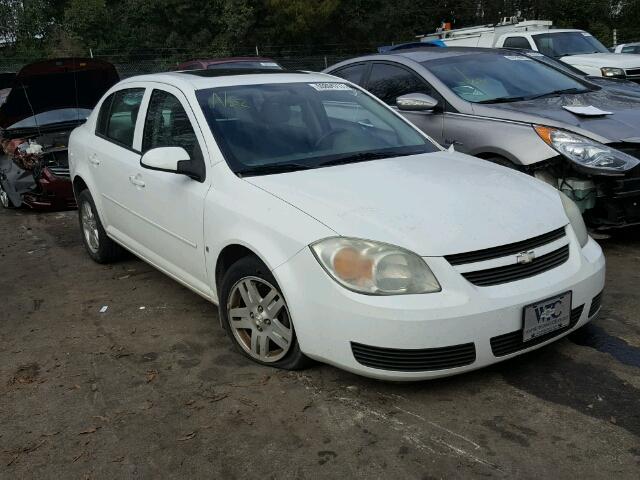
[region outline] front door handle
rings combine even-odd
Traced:
[[[146,187],[145,186],[145,182],[137,175],[132,175],[128,177],[130,182],[131,183],[137,187],[142,188]]]
[[[88,159],[91,164],[95,166],[99,166],[100,164],[100,160],[98,159],[96,154],[90,154]]]

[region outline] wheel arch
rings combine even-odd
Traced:
[[[516,167],[520,167],[523,165],[518,160],[518,159],[509,153],[501,149],[494,150],[483,150],[479,152],[471,154],[474,156],[480,158],[484,160],[489,160],[498,158],[503,159],[514,165]]]
[[[240,259],[250,256],[254,257],[264,264],[266,268],[270,270],[268,265],[261,256],[256,253],[253,249],[245,245],[238,243],[231,243],[222,248],[216,260],[214,275],[216,295],[218,293],[223,277],[230,267]]]
[[[75,198],[77,199],[80,193],[84,190],[89,188],[87,184],[81,176],[77,175],[76,175],[73,180],[73,181],[72,185]]]
[[[108,219],[105,214],[99,193],[96,185],[91,183],[92,179],[88,174],[84,177],[80,173],[73,175],[72,187],[74,195],[77,203],[80,194],[82,191],[87,190],[93,199],[98,215],[105,229],[108,224]]]

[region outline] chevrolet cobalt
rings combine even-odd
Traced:
[[[323,74],[275,71],[202,70],[149,75],[125,79],[109,90],[84,125],[74,130],[70,140],[70,165],[83,239],[88,255],[99,263],[116,260],[123,247],[220,307],[220,322],[239,351],[260,364],[289,369],[302,368],[311,358],[369,377],[394,380],[415,380],[455,374],[489,365],[552,342],[593,319],[599,311],[605,261],[600,247],[588,235],[577,205],[554,188],[525,174],[445,150],[380,101],[355,85]]]

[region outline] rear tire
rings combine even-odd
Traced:
[[[124,251],[120,246],[107,236],[97,212],[93,199],[88,189],[84,189],[78,196],[78,207],[79,219],[83,243],[88,254],[96,262],[101,264],[110,263],[122,258]]]
[[[1,184],[0,185],[0,206],[1,204],[4,209],[11,209],[15,208],[15,207],[12,202],[7,193],[3,188]]]
[[[301,352],[286,302],[274,277],[266,266],[257,257],[247,256],[234,263],[223,276],[219,291],[220,313],[223,326],[237,349],[245,356],[260,364],[287,370],[296,370],[306,368],[312,361]]]

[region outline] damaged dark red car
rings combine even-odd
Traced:
[[[25,66],[13,77],[9,93],[0,104],[0,204],[6,208],[25,206],[33,209],[50,210],[70,209],[76,206],[69,174],[67,147],[69,135],[73,129],[84,122],[97,102],[107,90],[120,80],[113,64],[93,59],[68,58],[42,61]]]

